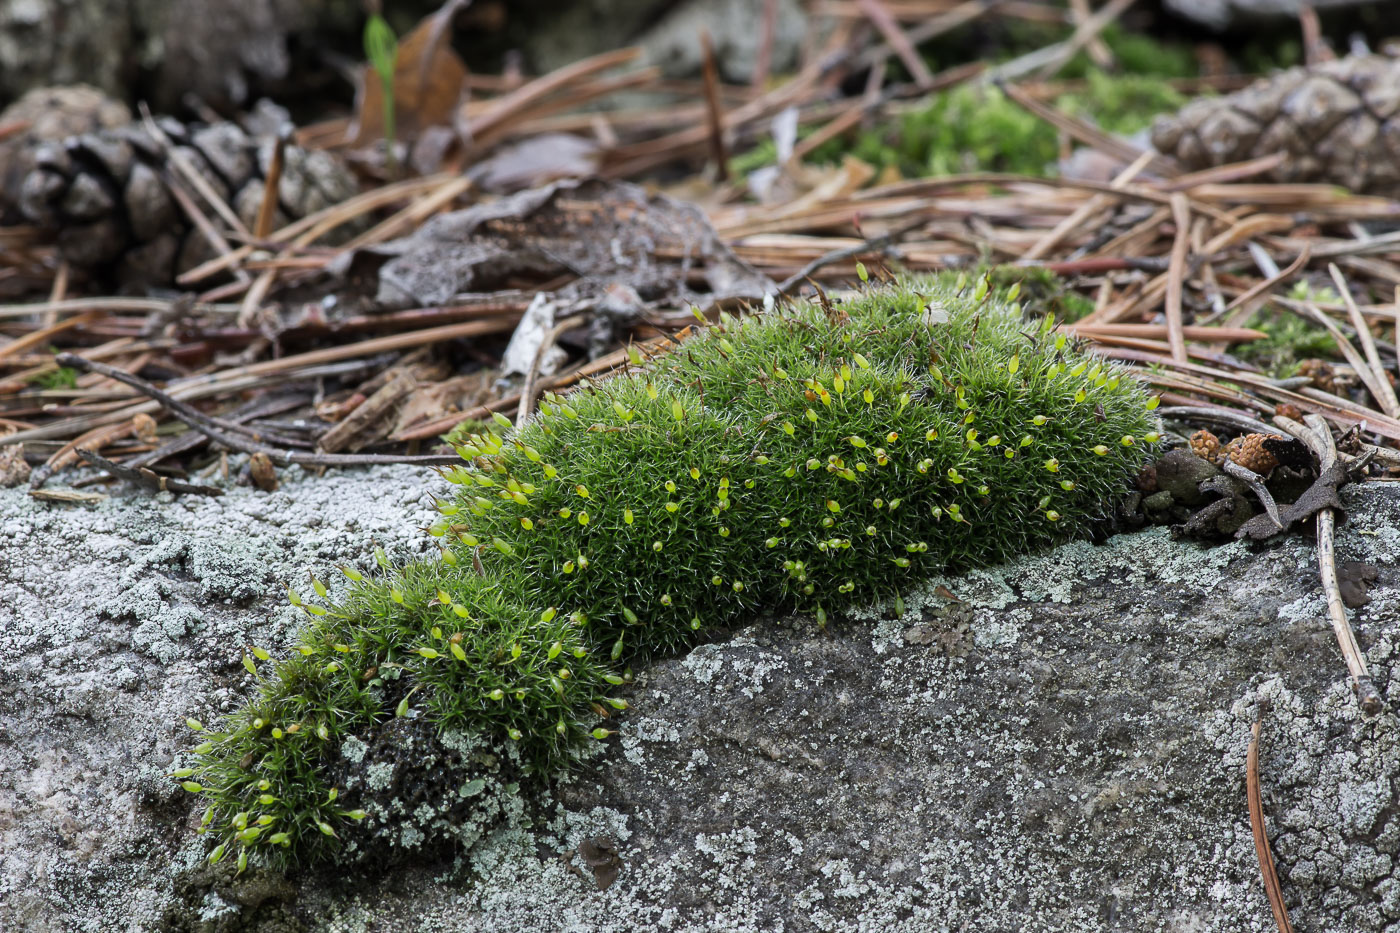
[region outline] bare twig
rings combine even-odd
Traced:
[[[1277,528],[1282,529],[1284,526],[1276,503],[1260,475],[1226,457],[1223,462],[1222,470],[1227,474],[1240,480],[1250,487]]]
[[[1335,564],[1334,541],[1335,519],[1332,509],[1324,507],[1316,516],[1318,558],[1321,580],[1333,629],[1352,680],[1353,690],[1363,711],[1371,715],[1377,714],[1383,709],[1383,701],[1374,685],[1342,602]],[[1320,416],[1310,414],[1305,416],[1306,431],[1291,431],[1308,445],[1319,462],[1319,472],[1326,472],[1337,461],[1337,453],[1330,430]],[[1284,418],[1278,418],[1281,427],[1297,429],[1298,425]]]
[[[271,440],[283,444],[309,446],[299,439],[263,430],[256,430],[243,425],[206,415],[189,405],[162,391],[149,382],[123,370],[70,353],[57,354],[56,360],[59,364],[88,372],[92,372],[125,384],[157,401],[179,419],[194,428],[208,434],[210,430],[245,435],[252,441]]]
[[[90,464],[117,478],[126,480],[153,491],[168,491],[174,493],[191,493],[212,496],[222,496],[224,491],[216,487],[189,483],[160,475],[146,468],[131,468],[112,461],[86,448],[77,448],[77,455]]]

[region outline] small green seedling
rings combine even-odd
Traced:
[[[612,734],[613,712],[627,705],[612,693],[638,660],[688,649],[708,632],[776,612],[806,612],[824,624],[835,611],[892,598],[935,572],[990,564],[1085,533],[1127,487],[1156,438],[1152,401],[1132,378],[1043,323],[1030,322],[980,274],[975,280],[917,279],[870,289],[847,303],[804,304],[740,320],[727,315],[683,343],[568,397],[546,395],[534,420],[514,427],[490,425],[458,441],[464,462],[443,473],[455,492],[442,500],[432,529],[442,557],[374,575],[355,571],[347,600],[326,606],[288,596],[313,617],[296,647],[278,659],[259,647],[243,657],[259,683],[256,696],[213,730],[200,726],[192,762],[176,778],[210,802],[201,830],[217,837],[215,854],[282,864],[325,856],[340,844],[340,829],[365,814],[340,804],[331,774],[345,739],[368,735],[377,724],[410,716],[512,747],[526,767],[543,776],[557,773],[589,746]]]
[[[393,29],[380,14],[374,13],[367,20],[364,31],[364,47],[367,60],[381,82],[383,106],[383,125],[389,163],[392,167],[395,162],[395,114],[394,79],[398,53],[397,37]]]

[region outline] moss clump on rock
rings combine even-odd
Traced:
[[[283,862],[315,858],[336,846],[339,827],[365,813],[345,808],[328,776],[344,742],[395,716],[420,716],[437,727],[505,743],[528,770],[547,775],[565,767],[579,750],[608,736],[607,719],[626,702],[609,697],[630,661],[691,646],[707,632],[763,613],[801,610],[817,616],[890,597],[936,571],[988,564],[1081,534],[1108,510],[1156,439],[1150,400],[1132,379],[988,291],[943,279],[918,279],[877,288],[845,304],[804,305],[741,320],[730,318],[571,397],[544,399],[538,417],[516,429],[475,434],[459,450],[465,461],[443,475],[457,490],[430,531],[443,540],[442,557],[366,578],[352,569],[353,593],[340,605],[316,606],[291,593],[314,621],[284,660],[258,648],[244,662],[261,677],[261,693],[195,748],[195,764],[175,775],[210,801],[201,827],[220,839],[212,857]]]

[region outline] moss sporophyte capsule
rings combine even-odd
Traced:
[[[333,604],[324,583],[312,577],[313,598],[288,589],[287,599],[307,616],[307,629],[291,647],[250,646],[240,652],[259,693],[212,729],[190,721],[201,742],[171,775],[205,802],[213,859],[285,865],[335,852],[359,817],[328,798],[344,748],[370,747],[359,767],[373,766],[384,722],[443,724],[503,749],[529,773],[554,775],[617,730],[626,701],[614,695],[635,662],[685,650],[707,632],[778,612],[805,612],[825,625],[831,613],[907,591],[930,574],[987,564],[1084,533],[1112,508],[1104,491],[1127,489],[1158,433],[1150,402],[1133,378],[1020,316],[980,282],[960,292],[946,279],[922,279],[871,288],[830,314],[817,302],[699,329],[677,350],[640,356],[623,372],[544,403],[537,419],[511,426],[507,418],[461,445],[465,461],[448,472],[434,558],[388,569],[386,556],[344,570],[350,595]]]

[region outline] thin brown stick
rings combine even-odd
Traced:
[[[785,279],[777,286],[776,295],[781,296],[789,293],[818,270],[824,266],[857,256],[882,251],[897,242],[902,236],[924,224],[926,220],[921,217],[916,220],[899,226],[880,236],[863,241],[859,244],[831,251],[820,256],[807,263],[797,272]]]
[[[282,133],[277,136],[264,182],[264,190],[255,221],[253,233],[256,238],[264,239],[272,233],[278,204],[280,184],[285,157],[285,149],[288,139],[288,133]]]
[[[1252,833],[1264,887],[1279,933],[1294,933],[1283,896],[1265,822],[1259,776],[1259,749],[1261,722],[1257,719],[1251,729],[1251,739],[1248,747],[1246,769],[1247,803]]]
[[[98,374],[126,385],[157,401],[179,419],[197,430],[207,429],[224,433],[244,434],[253,440],[271,439],[284,444],[299,444],[304,442],[277,433],[254,429],[207,415],[166,393],[147,381],[123,370],[70,353],[63,353],[56,356],[56,363],[77,369]]]
[[[1037,260],[1045,255],[1071,233],[1081,228],[1085,221],[1096,213],[1111,206],[1116,201],[1111,195],[1095,194],[1082,204],[1021,256],[1022,260]],[[1110,182],[1114,188],[1124,187],[1138,176],[1152,160],[1154,153],[1144,152]]]
[[[52,337],[62,332],[91,323],[106,316],[106,311],[92,310],[61,322],[46,325],[35,331],[15,339],[0,347],[0,359],[19,354],[33,347],[48,343]]]
[[[1183,333],[1183,310],[1182,306],[1184,283],[1190,238],[1190,217],[1188,200],[1184,194],[1173,193],[1170,204],[1176,230],[1166,282],[1165,312],[1172,356],[1177,362],[1185,362],[1187,358]]]
[[[729,180],[728,159],[724,139],[724,123],[723,106],[720,98],[718,65],[709,31],[702,28],[699,35],[702,52],[707,124],[711,157],[714,163],[715,179],[721,184]]]
[[[1085,44],[1085,50],[1095,65],[1102,69],[1107,69],[1111,67],[1114,61],[1112,52],[1102,38],[1096,35]],[[1077,26],[1089,19],[1093,14],[1087,0],[1069,0],[1069,7],[1073,23]]]
[[[76,461],[78,447],[98,449],[108,444],[129,436],[135,432],[135,424],[130,418],[122,422],[96,427],[63,445],[48,458],[42,466],[31,474],[30,481],[31,488],[40,488],[54,472]]]
[[[456,198],[470,190],[474,183],[468,177],[462,177],[444,184],[432,193],[414,200],[398,212],[346,243],[343,249],[350,250],[381,242],[414,229],[426,219],[453,202]]]
[[[1146,153],[1149,157],[1149,166],[1158,174],[1168,176],[1179,174],[1179,170],[1174,163],[1150,150],[1145,150],[1131,143],[1107,133],[1087,121],[1074,117],[1036,99],[1023,89],[1008,83],[999,83],[999,87],[1008,99],[1085,145],[1127,163],[1131,163]]]
[[[1149,338],[1170,338],[1170,328],[1164,325],[1148,324],[1112,324],[1094,325],[1070,324],[1060,326],[1061,330],[1087,337],[1111,336]],[[1268,335],[1262,331],[1244,328],[1210,327],[1189,325],[1181,328],[1183,339],[1229,343],[1237,343],[1265,339]]]
[[[968,0],[945,13],[926,19],[903,33],[913,45],[921,44],[955,29],[1003,5],[999,0]],[[857,67],[873,66],[884,63],[896,50],[887,42],[865,52],[857,61]],[[857,15],[864,16],[864,11],[860,10]]]
[[[1239,295],[1226,306],[1225,311],[1228,312],[1245,305],[1254,299],[1269,292],[1274,288],[1288,280],[1307,264],[1311,254],[1311,249],[1305,245],[1303,250],[1299,254],[1288,266],[1277,274],[1257,284]]]
[[[363,214],[402,200],[410,200],[452,181],[454,176],[441,172],[435,175],[411,179],[382,186],[316,212],[291,223],[267,237],[269,243],[279,244],[291,242],[313,230],[317,231],[311,240]],[[217,257],[179,275],[176,280],[180,285],[191,285],[233,267],[244,260],[256,250],[255,244],[246,244],[235,249],[230,255]]]
[[[1045,74],[1056,71],[1072,58],[1074,54],[1132,6],[1135,0],[1112,0],[1091,17],[1078,25],[1072,36],[1068,40],[1038,49],[998,66],[995,77],[999,80],[1012,80],[1037,70]]]
[[[166,189],[181,210],[213,249],[218,253],[225,256],[232,255],[235,251],[224,236],[213,224],[185,190],[180,179],[167,172],[164,178]],[[231,266],[230,273],[244,284],[251,281],[247,273],[236,266]]]
[[[49,298],[50,306],[66,298],[70,271],[67,260],[60,260],[51,288]],[[50,311],[45,313],[41,321],[43,327],[52,327],[56,322],[56,311]]]
[[[34,314],[69,313],[97,310],[143,314],[164,312],[174,304],[173,300],[139,298],[105,297],[101,298],[80,298],[38,303],[0,305],[0,319],[27,317]],[[237,311],[237,305],[200,305],[198,309],[225,313]]]
[[[508,314],[493,318],[391,335],[236,367],[225,371],[188,378],[170,387],[170,395],[184,400],[240,390],[263,384],[267,377],[274,375],[293,376],[298,371],[312,371],[324,364],[375,356],[382,353],[438,343],[454,339],[492,334],[512,330],[520,320],[521,314]],[[127,406],[119,410],[71,418],[7,436],[0,441],[7,444],[69,436],[72,432],[121,421],[143,412],[149,413],[161,410],[160,402],[149,401]]]

